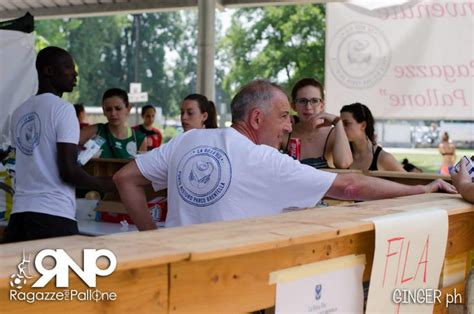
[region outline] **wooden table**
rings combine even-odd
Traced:
[[[365,254],[368,260],[363,280],[369,280],[374,249],[374,225],[365,218],[433,207],[445,209],[449,215],[449,229],[446,259],[474,250],[474,206],[462,200],[458,195],[438,194],[427,194],[379,201],[365,202],[346,206],[312,209],[237,221],[223,222],[91,238],[79,236],[1,245],[0,256],[1,263],[0,278],[2,312],[11,313],[86,313],[241,313],[272,307],[275,301],[275,285],[268,285],[269,274],[277,270],[351,254]],[[109,277],[97,277],[97,288],[102,291],[115,291],[118,295],[118,300],[111,302],[39,302],[32,305],[22,302],[7,301],[10,276],[15,272],[24,248],[26,254],[35,253],[44,248],[63,248],[78,262],[84,248],[107,248],[116,254],[118,263],[116,271]],[[70,271],[70,287],[83,290],[87,287]],[[455,288],[463,292],[464,282],[442,289],[445,293]],[[435,312],[447,312],[443,305],[436,305]],[[51,281],[47,289],[54,291]]]
[[[410,172],[388,171],[368,171],[364,172],[359,170],[345,169],[322,169],[331,172],[344,174],[345,173],[358,173],[380,178],[400,183],[410,185],[424,185],[429,183],[437,179],[442,179],[448,182],[451,182],[451,177],[447,175],[442,175],[431,173],[418,173]]]

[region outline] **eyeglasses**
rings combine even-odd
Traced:
[[[294,100],[296,105],[304,107],[305,106],[308,104],[315,105],[319,104],[323,101],[322,100],[321,98],[313,98],[309,99],[305,98],[298,98]]]

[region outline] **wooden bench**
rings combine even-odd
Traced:
[[[474,247],[474,206],[462,200],[458,195],[438,194],[428,194],[385,200],[359,203],[347,206],[312,209],[244,220],[187,226],[146,232],[122,234],[92,238],[79,236],[0,245],[0,283],[2,311],[9,313],[41,313],[133,313],[242,313],[275,306],[275,285],[268,285],[269,274],[276,270],[352,254],[365,254],[367,258],[364,281],[369,280],[374,249],[374,225],[365,218],[433,207],[445,209],[449,216],[449,229],[446,259],[467,255]],[[109,276],[97,278],[97,288],[102,291],[112,291],[118,294],[117,301],[95,302],[37,302],[33,305],[17,301],[7,301],[11,273],[15,273],[23,252],[33,255],[44,248],[62,248],[77,261],[81,261],[82,248],[106,248],[115,253],[118,262],[116,271]],[[83,290],[87,288],[74,273],[70,271],[70,288]],[[442,289],[444,294],[455,289],[464,292],[464,281]],[[435,306],[435,313],[447,313],[443,303]],[[53,281],[46,287],[54,292]],[[25,287],[22,291],[30,291],[34,288]]]

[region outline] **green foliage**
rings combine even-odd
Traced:
[[[284,85],[288,90],[298,80],[303,77],[314,77],[321,81],[324,80],[325,14],[325,5],[316,5],[274,6],[269,6],[262,8],[242,9],[237,11],[232,18],[232,25],[226,35],[220,43],[220,48],[226,50],[227,57],[231,64],[231,69],[224,80],[224,87],[227,92],[233,95],[240,86],[251,80],[258,78],[270,79]]]
[[[182,128],[178,128],[171,126],[168,126],[164,127],[162,135],[163,135],[163,143],[166,143],[178,135],[183,133],[183,132]]]
[[[65,94],[65,98],[72,102],[83,102],[87,105],[100,105],[103,92],[108,88],[117,87],[128,90],[130,82],[142,82],[142,90],[149,93],[149,103],[163,108],[163,114],[168,117],[178,115],[180,102],[186,95],[196,91],[197,63],[197,10],[179,11],[148,14],[49,20],[36,21],[37,50],[49,45],[62,47],[70,51],[76,61],[79,75],[78,85],[73,93]],[[218,19],[216,29],[216,104],[224,103],[228,104],[238,88],[249,81],[258,78],[272,79],[290,89],[295,81],[303,77],[311,76],[324,81],[325,5],[289,5],[237,10],[233,16],[231,26],[224,36]],[[136,40],[136,24],[137,20],[140,26],[138,44]],[[137,44],[139,48],[138,68],[135,67]]]
[[[80,95],[79,100],[89,106],[96,106],[100,105],[101,96],[104,91],[111,87],[118,87],[128,90],[128,86],[125,83],[120,65],[117,65],[117,60],[112,57],[116,55],[116,48],[120,47],[121,36],[123,28],[130,24],[126,16],[114,16],[110,17],[87,18],[77,19],[80,23],[80,26],[70,32],[68,38],[69,44],[68,48],[73,55],[77,64],[79,77],[78,78],[78,86],[76,89]]]
[[[197,48],[196,42],[197,32],[197,16],[195,11],[133,15],[123,15],[57,20],[41,20],[36,23],[37,42],[35,47],[39,50],[49,45],[55,45],[66,49],[73,55],[79,72],[78,85],[73,93],[64,95],[71,102],[83,102],[87,105],[100,106],[102,93],[108,88],[117,87],[128,90],[130,82],[142,82],[142,90],[149,93],[149,103],[163,108],[164,115],[176,115],[179,111],[179,104],[185,95],[195,91]],[[136,27],[137,19],[139,24],[139,39],[137,44]],[[173,63],[166,62],[166,55],[172,55]],[[138,67],[136,70],[136,59],[137,45],[139,49],[138,58]]]
[[[386,149],[401,163],[406,157],[409,161],[409,162],[420,168],[427,173],[438,173],[441,164],[442,158],[438,150],[431,148],[417,148],[415,149]],[[470,149],[457,149],[456,154],[458,161],[463,155],[469,156],[474,155],[474,150]]]
[[[56,46],[69,50],[69,42],[68,38],[70,33],[81,25],[81,21],[77,19],[57,19],[55,20],[43,20],[35,21],[35,29],[36,37],[35,42],[36,50],[38,51],[48,46]],[[80,92],[76,89],[71,93],[63,95],[65,99],[73,103],[77,102]]]

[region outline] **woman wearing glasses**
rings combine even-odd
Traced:
[[[288,143],[284,143],[288,152],[288,144],[291,138],[297,138],[301,140],[300,157],[301,163],[307,164],[317,168],[325,168],[332,167],[344,169],[349,167],[352,162],[352,156],[348,140],[339,117],[335,115],[325,112],[324,93],[323,87],[321,83],[312,78],[304,78],[297,82],[293,88],[291,93],[292,101],[292,108],[297,112],[299,121],[293,125],[293,130],[288,139]]]
[[[353,158],[352,169],[359,169],[365,171],[385,170],[388,171],[405,171],[402,165],[389,153],[384,150],[376,142],[374,132],[374,119],[371,112],[368,107],[360,103],[351,104],[343,106],[340,111],[343,124],[346,133],[349,140]]]

